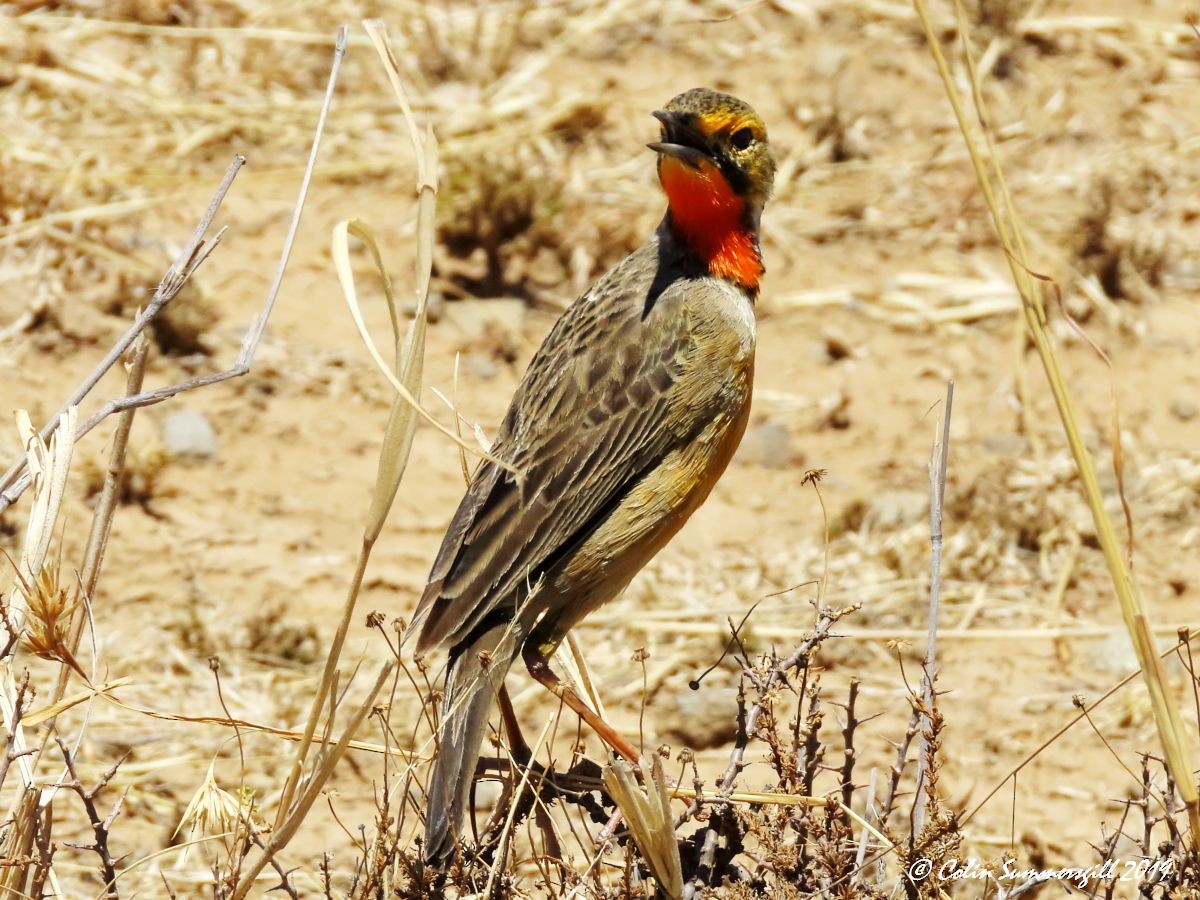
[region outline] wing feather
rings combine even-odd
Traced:
[[[561,317],[535,356],[517,390],[492,453],[521,472],[519,478],[485,461],[476,472],[443,541],[413,623],[420,625],[417,654],[466,639],[483,620],[504,609],[515,609],[524,591],[569,547],[577,545],[655,462],[688,441],[707,419],[704,404],[689,396],[684,414],[672,394],[692,349],[686,305],[687,283],[672,285],[651,304],[646,301],[655,273],[652,243],[613,270]]]

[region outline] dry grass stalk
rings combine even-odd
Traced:
[[[59,701],[32,711],[22,717],[22,722],[29,727],[35,727],[56,717],[66,711],[97,696],[103,696],[120,687],[133,683],[133,678],[125,676],[64,697]]]
[[[38,803],[38,790],[26,786],[19,794],[18,801],[10,814],[8,831],[3,849],[3,859],[10,864],[0,867],[0,894],[6,897],[41,896],[33,892],[38,882],[42,881],[49,864],[49,859],[42,860],[33,853],[38,830],[43,826]]]
[[[1155,645],[1138,586],[1127,564],[1113,524],[1106,510],[1093,461],[1080,431],[1075,410],[1047,324],[1042,285],[1033,275],[1034,269],[1029,262],[1024,235],[995,152],[984,109],[982,91],[969,48],[965,49],[969,81],[983,137],[979,137],[965,114],[953,76],[943,54],[925,0],[913,0],[927,40],[965,142],[997,234],[1005,250],[1012,278],[1022,299],[1022,308],[1028,331],[1045,372],[1073,456],[1117,598],[1146,683],[1165,756],[1185,806],[1191,829],[1193,846],[1200,850],[1200,798],[1192,774],[1191,753],[1176,700],[1172,695]],[[968,35],[960,2],[955,2],[959,13],[959,30],[965,43]]]
[[[272,863],[276,854],[285,847],[294,836],[317,800],[337,765],[349,748],[352,736],[362,725],[371,711],[382,688],[391,677],[396,664],[389,662],[382,667],[373,687],[345,725],[342,735],[334,746],[325,750],[318,758],[313,771],[296,799],[289,816],[275,829],[259,857],[245,867],[230,900],[242,900],[253,887],[257,878],[267,864]]]
[[[314,696],[305,728],[280,798],[276,819],[276,830],[282,830],[301,779],[306,757],[335,678],[336,668],[353,614],[371,551],[385,521],[407,463],[416,426],[416,404],[406,402],[420,387],[424,348],[425,305],[432,262],[433,216],[436,193],[436,144],[430,132],[422,141],[410,119],[410,132],[418,164],[418,257],[416,277],[419,305],[406,345],[401,336],[400,316],[389,278],[369,229],[359,223],[354,229],[373,251],[384,285],[394,337],[396,376],[392,376],[400,394],[393,403],[381,449],[379,467],[356,566],[345,600],[339,625],[328,652],[321,682]],[[349,263],[348,237],[352,223],[346,222],[336,226],[333,238],[334,254],[346,299],[357,321],[361,321]],[[345,50],[346,28],[341,30],[326,100],[332,95],[338,65]],[[386,68],[389,54],[379,51]],[[366,339],[368,349],[374,353],[374,344]],[[391,376],[392,372],[382,364],[381,369]]]
[[[922,668],[922,698],[925,709],[932,709],[935,701],[934,688],[936,677],[938,625],[940,609],[941,567],[943,540],[943,513],[949,454],[950,426],[953,403],[954,382],[950,381],[947,385],[940,438],[935,441],[929,466],[930,494],[931,572],[929,598],[929,621],[926,653]],[[914,803],[914,830],[920,831],[928,787],[925,775],[927,762],[932,757],[926,736],[932,725],[927,715],[923,715],[921,751],[918,755],[917,794]]]

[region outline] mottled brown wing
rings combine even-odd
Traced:
[[[667,288],[647,310],[647,295],[654,273],[653,260],[633,256],[607,276],[563,315],[538,351],[516,393],[492,452],[522,473],[521,479],[485,461],[477,472],[447,532],[418,609],[418,654],[463,640],[480,621],[495,612],[514,608],[525,585],[532,584],[563,553],[585,538],[641,476],[672,449],[689,441],[706,418],[704,404],[691,395],[685,412],[673,408],[671,392],[691,348],[683,292],[700,283],[687,282]]]

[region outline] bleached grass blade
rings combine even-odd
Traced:
[[[58,419],[58,429],[47,445],[33,427],[30,417],[24,410],[18,411],[16,418],[34,488],[34,496],[22,548],[20,568],[6,604],[7,627],[19,632],[24,626],[26,608],[19,585],[21,581],[32,585],[43,567],[57,524],[74,447],[77,406],[68,406]],[[34,787],[34,765],[29,753],[25,724],[18,712],[18,689],[13,669],[13,657],[3,660],[0,681],[0,712],[6,731],[12,735],[11,750],[19,756],[15,759],[23,790],[16,792],[14,804],[7,817],[14,829],[5,848],[10,855],[15,852],[23,858],[28,857],[39,812],[37,801],[39,792]],[[0,886],[10,894],[25,882],[27,866],[16,866],[0,880]],[[52,885],[57,886],[57,877],[51,864],[45,871]]]
[[[349,257],[348,236],[352,234],[367,246],[381,271],[383,266],[371,228],[360,220],[346,220],[335,225],[332,248],[334,263],[350,313],[371,359],[398,395],[397,400],[468,452],[511,470],[510,466],[492,457],[480,448],[463,440],[450,428],[439,421],[421,405],[414,392],[401,375],[406,372],[415,375],[418,383],[421,375],[420,362],[410,369],[408,361],[398,364],[399,373],[387,365],[371,337],[363,316],[354,284],[352,267]],[[423,308],[414,323],[407,342],[398,341],[398,347],[406,351],[419,348],[423,352],[424,330]],[[402,426],[403,422],[395,404],[389,422],[389,432]],[[394,298],[390,290],[390,283],[384,278],[385,292],[389,299],[389,305],[394,305]],[[372,513],[374,518],[378,519],[378,510],[373,504]],[[395,473],[389,469],[387,477],[395,477]],[[415,415],[411,426],[415,430]],[[418,223],[418,233],[422,226]]]
[[[414,396],[419,389],[423,366],[425,323],[424,295],[428,282],[418,273],[417,282],[426,286],[406,343],[401,336],[400,319],[391,280],[371,228],[359,220],[347,220],[335,226],[332,241],[333,258],[348,306],[370,355],[399,393],[392,405],[381,448],[377,474],[357,564],[343,608],[343,613],[329,650],[320,687],[315,695],[302,739],[282,794],[277,814],[277,827],[282,824],[300,780],[305,759],[323,709],[352,617],[371,550],[381,530],[396,493],[409,457],[416,426],[416,412],[421,409]],[[387,367],[367,331],[355,289],[349,254],[349,234],[359,238],[371,253],[382,280],[392,325],[396,356],[393,368]],[[437,186],[421,184],[419,190],[432,196],[428,204],[418,206],[418,241],[433,240],[433,211],[432,198]]]
[[[644,858],[659,884],[661,891],[672,900],[683,896],[683,881],[680,854],[674,831],[674,824],[669,805],[670,793],[666,786],[661,757],[656,753],[648,760],[644,755],[639,762],[640,771],[648,774],[644,788],[639,785],[631,767],[624,759],[615,759],[603,771],[603,780],[606,788],[620,810]]]
[[[48,720],[55,718],[63,712],[74,707],[99,695],[103,695],[117,688],[133,683],[133,678],[126,676],[88,689],[76,692],[63,698],[59,701],[22,715],[22,724],[29,727],[35,727]]]

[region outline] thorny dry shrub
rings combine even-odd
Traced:
[[[937,785],[939,736],[943,723],[939,711],[912,698],[913,714],[906,734],[897,736],[898,753],[885,789],[872,803],[864,804],[855,743],[869,718],[862,715],[857,681],[851,683],[844,703],[824,695],[818,653],[836,623],[854,610],[820,610],[813,632],[786,660],[771,651],[753,659],[734,649],[742,676],[734,710],[738,728],[727,770],[717,785],[704,785],[696,773],[691,780],[701,799],[679,803],[673,831],[686,897],[760,898],[822,896],[884,898],[902,881],[895,868],[910,859],[929,858],[939,865],[956,854],[961,840],[953,814],[943,808]],[[618,808],[603,787],[594,763],[574,757],[557,771],[526,759],[486,761],[486,766],[504,785],[489,822],[479,829],[479,845],[464,852],[444,875],[430,872],[420,862],[420,842],[404,838],[423,799],[411,768],[402,769],[402,781],[378,792],[375,833],[364,843],[347,896],[423,897],[446,892],[463,897],[491,890],[496,897],[518,892],[531,876],[551,896],[572,888],[597,899],[646,897],[656,883],[629,830],[614,817]],[[915,837],[902,837],[913,814],[897,815],[903,797],[913,797],[919,714],[925,714],[925,824]],[[743,784],[751,754],[764,756],[771,775],[768,783]],[[528,848],[511,837],[526,820],[543,840],[531,861]],[[586,866],[568,850],[580,831],[606,834],[596,849],[586,839],[577,849],[593,860]],[[676,754],[683,785],[696,770],[690,749]],[[801,801],[782,803],[769,797],[747,804],[744,797],[783,794]],[[885,853],[876,835],[882,834],[900,850],[899,855]],[[325,896],[338,896],[331,873]],[[725,799],[734,791],[751,791],[732,802]]]
[[[460,290],[476,296],[489,297],[506,294],[561,303],[564,285],[582,285],[633,249],[639,241],[638,230],[630,219],[596,207],[586,191],[567,177],[572,168],[562,134],[553,134],[542,147],[521,147],[499,154],[490,146],[461,156],[451,152],[445,162],[443,201],[438,227],[439,240],[448,254],[466,262],[441,264],[439,274]]]
[[[773,652],[752,659],[735,649],[742,677],[734,711],[739,726],[726,773],[715,786],[691,779],[702,800],[677,802],[673,832],[687,898],[882,898],[1000,897],[999,889],[1030,891],[1049,879],[1033,868],[1021,868],[1010,853],[972,862],[975,872],[990,873],[991,880],[908,877],[907,872],[953,872],[966,866],[959,811],[950,808],[939,792],[941,734],[946,726],[930,684],[928,703],[909,693],[911,715],[905,733],[894,736],[895,760],[869,796],[856,764],[875,712],[863,709],[857,680],[840,700],[823,691],[820,653],[834,625],[853,610],[821,610],[813,632],[786,661]],[[646,897],[657,890],[653,875],[603,787],[595,765],[575,757],[558,771],[527,760],[498,758],[484,763],[504,787],[476,847],[466,849],[445,874],[424,868],[417,839],[423,793],[411,767],[401,766],[399,780],[381,782],[373,831],[367,831],[346,892],[328,855],[323,868],[326,897],[518,896],[532,885],[546,896],[572,895],[620,900]],[[1144,757],[1142,792],[1128,797],[1120,824],[1096,843],[1096,858],[1078,886],[1100,897],[1124,897],[1120,859],[1145,858],[1144,867],[1134,872],[1143,896],[1165,900],[1191,896],[1200,884],[1200,863],[1185,847],[1177,822],[1173,787],[1161,772],[1161,761]],[[752,754],[763,756],[771,778],[754,784],[742,783]],[[584,861],[564,850],[579,830],[602,835],[599,845],[579,844]],[[511,838],[525,821],[543,837],[540,850]],[[677,753],[682,785],[695,770],[691,750]],[[564,814],[574,806],[582,815],[567,825]],[[390,731],[390,713],[382,709],[379,723]],[[733,804],[724,799],[730,791],[743,792]],[[744,802],[759,791],[766,802]],[[780,794],[807,802],[779,802]]]
[[[450,255],[463,259],[480,250],[483,258],[481,270],[474,274],[463,273],[460,277],[470,293],[491,297],[520,287],[536,277],[529,269],[540,248],[559,242],[563,234],[551,227],[552,209],[561,202],[563,180],[532,148],[498,156],[489,150],[474,156],[452,157],[446,161],[443,190],[446,198],[438,223],[438,237]],[[552,272],[545,281],[550,284],[562,273]]]
[[[1145,165],[1140,171],[1118,182],[1107,176],[1101,178],[1093,189],[1087,209],[1079,221],[1075,232],[1078,236],[1075,253],[1080,269],[1086,274],[1094,276],[1107,296],[1112,299],[1143,303],[1154,301],[1173,260],[1173,248],[1169,233],[1152,225],[1159,213],[1147,214],[1164,201],[1172,186],[1157,170]]]
[[[1129,895],[1131,884],[1137,884],[1137,896],[1151,900],[1178,900],[1196,896],[1200,890],[1200,857],[1182,831],[1176,817],[1178,813],[1175,787],[1162,759],[1151,754],[1141,754],[1140,789],[1131,791],[1122,804],[1122,813],[1115,828],[1101,827],[1101,836],[1092,845],[1097,855],[1094,863],[1104,876],[1086,884],[1075,882],[1076,887],[1092,890],[1091,896],[1112,900]],[[1194,692],[1197,684],[1195,670],[1188,665]]]

